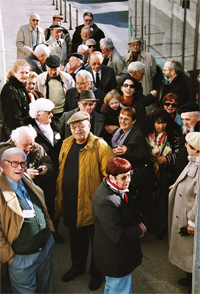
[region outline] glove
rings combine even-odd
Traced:
[[[187,226],[184,226],[180,228],[179,234],[182,236],[188,236],[189,234],[187,230]]]

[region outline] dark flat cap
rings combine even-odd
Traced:
[[[58,68],[60,66],[61,62],[58,56],[54,55],[51,55],[46,59],[45,64],[50,68]]]
[[[73,53],[69,55],[68,54],[68,58],[72,57],[73,56],[83,61],[84,61],[84,55],[82,53],[78,53],[77,52]]]
[[[54,22],[49,28],[51,29],[49,30],[55,29],[64,30],[64,29],[58,22]]]
[[[51,18],[55,19],[53,18],[58,18],[63,20],[65,18],[61,15],[55,15]]]
[[[199,111],[199,105],[194,102],[190,102],[188,103],[187,103],[183,105],[180,107],[179,106],[178,112],[179,114],[189,112]]]
[[[92,90],[83,90],[80,94],[79,101],[87,100],[88,101],[96,102],[99,100],[97,99],[96,98]]]
[[[79,111],[77,112],[71,116],[67,122],[68,126],[69,125],[76,122],[86,120],[90,121],[90,116],[87,112],[81,111]]]

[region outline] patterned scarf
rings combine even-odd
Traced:
[[[199,166],[199,160],[200,162],[199,157],[200,156],[190,156],[189,154],[188,159],[188,161],[192,164],[197,165],[195,166]]]
[[[131,131],[133,127],[133,126],[125,133],[123,132],[121,136],[119,136],[121,131],[122,131],[121,127],[120,126],[114,134],[111,141],[112,145],[113,148],[117,148],[115,147],[120,146],[120,148],[123,144],[125,140]]]

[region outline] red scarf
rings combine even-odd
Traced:
[[[132,105],[132,102],[134,98],[134,96],[133,96],[127,101],[125,101],[123,95],[121,97],[121,102],[124,106],[129,107]]]

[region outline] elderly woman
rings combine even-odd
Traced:
[[[30,68],[29,64],[24,60],[19,59],[15,62],[11,71],[9,71],[7,84],[6,82],[1,92],[2,111],[4,116],[5,121],[4,124],[5,138],[3,137],[1,138],[5,141],[8,139],[11,132],[11,130],[23,125],[22,119],[28,115],[29,105],[31,101],[26,88],[26,83],[28,76]]]
[[[142,263],[142,255],[139,241],[139,237],[143,236],[147,228],[141,223],[141,219],[131,197],[129,198],[127,194],[129,185],[131,180],[131,163],[124,159],[118,157],[109,160],[107,164],[106,171],[108,177],[100,184],[95,193],[92,203],[92,210],[95,226],[95,231],[93,244],[94,250],[94,258],[96,266],[101,273],[106,276],[106,281],[104,293],[107,294],[128,294],[132,293],[131,286],[131,272]]]
[[[195,223],[198,193],[199,165],[200,137],[200,132],[191,132],[186,135],[186,150],[187,148],[189,162],[176,181],[171,187],[171,191],[169,195],[169,261],[187,273],[186,278],[178,280],[179,285],[191,287],[192,282],[194,241]],[[191,293],[191,290],[187,293]]]
[[[27,79],[26,88],[29,94],[31,101],[32,102],[38,99],[39,98],[44,97],[42,93],[35,89],[37,84],[38,77],[37,73],[36,73],[32,71],[30,71]]]
[[[173,93],[169,93],[165,95],[162,100],[161,103],[160,107],[168,112],[174,121],[181,127],[183,126],[183,122],[182,122],[180,114],[178,114],[177,110],[180,105],[180,100],[178,96],[175,94]]]
[[[85,43],[89,49],[89,56],[95,51],[97,50],[96,47],[97,49],[96,42],[94,39],[90,38],[88,39],[87,39]]]
[[[137,92],[138,88],[138,84],[135,79],[128,75],[127,75],[122,78],[117,88],[121,96],[121,105],[119,106],[126,107],[131,107],[135,108],[137,115],[137,124],[142,130],[143,128],[143,124],[146,113],[146,111],[144,105],[140,102],[139,97]]]
[[[179,149],[181,137],[181,133],[179,128],[177,124],[173,122],[172,118],[165,110],[161,109],[156,109],[151,112],[146,118],[145,129],[145,133],[154,164],[155,173],[156,173],[160,188],[155,194],[153,207],[154,211],[152,215],[154,219],[152,219],[153,224],[157,225],[158,229],[156,237],[157,239],[162,240],[165,236],[167,232],[168,218],[168,200],[169,186],[172,184],[174,171],[174,167]]]
[[[27,125],[31,124],[37,132],[36,142],[40,144],[44,149],[50,158],[53,164],[54,168],[54,172],[51,180],[45,188],[46,193],[47,197],[46,200],[49,213],[51,218],[53,219],[55,210],[56,183],[56,181],[58,174],[58,169],[59,165],[58,162],[58,158],[62,142],[61,137],[59,126],[59,120],[57,117],[53,117],[52,111],[54,107],[54,103],[50,100],[45,98],[41,98],[31,103],[30,104],[30,112],[29,110],[30,117],[24,118],[24,124]],[[58,242],[63,242],[60,235],[56,234],[55,240]],[[58,228],[58,223],[54,221],[54,225],[56,232]]]
[[[136,120],[137,116],[134,108],[126,107],[120,111],[119,117],[119,121],[120,127],[115,130],[112,135],[111,144],[114,154],[130,161],[131,165],[134,170],[133,179],[131,186],[131,193],[133,193],[139,189],[143,192],[146,192],[143,190],[148,190],[148,185],[146,182],[145,188],[143,183],[145,174],[144,176],[141,172],[143,172],[143,167],[148,164],[150,158],[150,154],[147,142],[144,135],[138,128],[136,124]],[[147,181],[149,179],[144,179]]]

